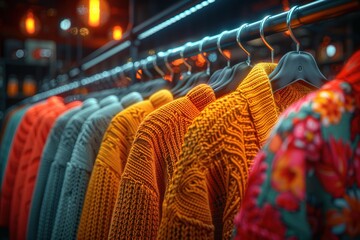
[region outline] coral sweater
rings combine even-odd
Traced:
[[[239,209],[246,185],[249,165],[264,142],[278,118],[279,113],[290,104],[310,92],[311,89],[297,83],[273,94],[268,76],[275,68],[276,64],[261,63],[255,66],[234,92],[231,93],[211,104],[196,118],[186,134],[180,157],[176,165],[172,184],[166,194],[163,206],[163,216],[159,232],[158,239],[229,239],[232,233],[234,216]]]
[[[95,162],[88,186],[83,208],[77,235],[77,239],[97,239],[102,240],[108,237],[112,214],[115,203],[121,176],[136,132],[143,119],[151,112],[174,99],[168,90],[161,90],[151,96],[149,100],[146,100],[133,105],[116,115],[111,121],[103,138],[99,152]]]
[[[19,167],[21,158],[24,152],[24,146],[31,130],[34,124],[38,119],[39,114],[46,108],[47,108],[48,104],[53,102],[55,98],[51,98],[46,101],[37,104],[29,108],[20,123],[17,129],[15,137],[14,137],[9,156],[2,185],[1,194],[0,217],[0,226],[5,227],[9,227],[10,218],[11,204],[13,196],[13,192],[15,181]]]
[[[18,218],[15,216],[17,222],[9,229],[17,232],[17,239],[25,239],[31,201],[36,179],[37,177],[39,163],[43,149],[49,133],[53,125],[60,114],[81,104],[81,102],[77,101],[66,105],[65,106],[62,101],[54,107],[46,109],[47,112],[40,119],[38,127],[35,131],[37,132],[35,138],[28,140],[24,147],[26,152],[31,151],[31,155],[21,160],[19,172],[18,171],[16,182],[20,184],[15,186],[19,187],[14,189],[15,193],[19,194],[20,198],[19,206],[12,205],[12,211],[18,210]]]
[[[39,167],[32,199],[31,204],[27,230],[27,239],[31,240],[36,239],[39,222],[40,209],[41,209],[43,197],[50,170],[51,164],[54,160],[57,149],[63,132],[66,124],[70,119],[73,116],[84,108],[89,104],[88,99],[82,103],[82,106],[77,107],[70,110],[60,116],[56,121],[50,132],[43,151]]]
[[[208,85],[202,84],[191,90],[186,96],[169,103],[148,115],[139,127],[134,140],[121,180],[116,204],[114,210],[108,239],[153,239],[156,237],[161,217],[161,208],[165,192],[171,181],[173,171],[173,167],[178,158],[183,140],[188,127],[196,116],[210,103],[215,101],[215,95],[212,89]]]

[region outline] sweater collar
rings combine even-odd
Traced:
[[[269,63],[259,63],[253,68],[249,74],[243,81],[237,89],[244,95],[249,107],[251,116],[253,120],[258,136],[260,146],[263,146],[273,128],[278,120],[279,115],[292,104],[311,92],[315,90],[315,88],[301,82],[295,82],[288,86],[274,93],[273,92],[270,82],[269,75],[275,68],[277,64]]]
[[[215,94],[212,88],[208,85],[204,84],[200,84],[187,93],[186,97],[190,99],[190,100],[199,111],[201,111],[210,103],[214,102],[216,99]]]
[[[269,63],[260,63],[255,65],[246,78],[242,81],[237,90],[244,96],[246,100],[249,107],[250,113],[253,120],[258,137],[260,145],[261,147],[266,140],[272,128],[276,123],[278,119],[278,112],[277,108],[272,91],[270,82],[269,75],[275,68],[277,64]]]

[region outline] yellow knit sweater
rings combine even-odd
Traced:
[[[176,165],[172,183],[169,187],[164,200],[162,219],[158,234],[158,239],[230,239],[232,233],[234,216],[239,209],[246,186],[249,165],[260,148],[264,143],[271,129],[278,120],[279,113],[303,96],[313,90],[300,83],[296,83],[277,92],[273,95],[268,76],[275,68],[275,64],[262,63],[255,66],[234,92],[220,99],[206,107],[203,111],[193,122],[186,135],[179,159]]]
[[[148,115],[142,123],[139,128],[129,155],[124,172],[121,179],[118,195],[113,214],[109,236],[109,239],[155,239],[160,222],[161,216],[161,208],[165,192],[171,180],[173,172],[173,165],[177,161],[187,128],[204,107],[215,100],[215,96],[213,90],[207,85],[202,84],[193,89],[184,97],[178,99],[162,107]]]
[[[77,235],[77,239],[97,239],[102,240],[108,237],[109,230],[111,221],[111,217],[115,203],[121,176],[136,132],[140,124],[145,117],[154,110],[167,103],[173,100],[172,94],[166,90],[161,90],[151,96],[149,100],[143,101],[135,104],[118,113],[112,120],[105,134],[92,172],[85,199]]]

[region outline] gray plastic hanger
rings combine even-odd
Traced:
[[[231,66],[230,60],[223,52],[221,48],[221,40],[223,36],[223,35],[227,33],[227,31],[223,31],[218,37],[217,42],[217,48],[220,54],[226,59],[227,63],[226,67],[220,70],[219,69],[220,73],[219,72],[215,72],[211,77],[209,81],[209,85],[215,90],[217,88],[223,83],[224,79],[228,79],[229,78],[231,73],[229,72],[231,71],[230,64]]]
[[[326,78],[320,71],[314,58],[310,53],[306,52],[300,51],[300,44],[294,35],[291,28],[291,19],[293,12],[297,9],[297,5],[288,12],[286,21],[289,32],[292,39],[296,44],[296,51],[292,51],[285,55],[280,61],[280,63],[275,70],[275,74],[272,74],[270,79],[273,91],[273,93],[297,81],[303,81],[317,88],[319,88],[328,81]]]
[[[184,85],[180,88],[176,94],[173,94],[178,97],[183,96],[184,96],[193,88],[198,85],[202,83],[207,83],[209,80],[210,75],[206,72],[208,71],[201,71],[203,72],[196,73],[187,78]],[[202,48],[203,44],[207,38],[205,37],[200,43],[199,48],[199,52],[202,53]],[[206,58],[205,58],[206,60],[208,59]]]
[[[238,63],[228,70],[226,70],[228,74],[224,74],[222,78],[218,81],[219,84],[213,87],[213,89],[215,93],[217,98],[218,98],[225,95],[230,93],[236,89],[240,84],[243,79],[247,76],[252,68],[250,64],[250,53],[242,46],[240,38],[241,32],[247,25],[246,23],[241,25],[237,33],[236,39],[239,46],[242,50],[244,50],[248,57],[246,61]]]

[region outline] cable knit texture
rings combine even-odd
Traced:
[[[64,182],[57,211],[52,237],[53,240],[60,239],[76,239],[77,229],[80,219],[82,209],[84,202],[86,191],[95,159],[98,153],[102,139],[107,127],[113,116],[123,110],[122,104],[127,106],[141,99],[139,94],[130,93],[129,96],[125,96],[121,101],[121,103],[117,101],[114,103],[104,107],[94,113],[86,120],[78,137],[72,155],[70,162],[67,165]]]
[[[108,236],[113,208],[115,204],[116,197],[120,181],[120,177],[123,171],[134,137],[139,125],[147,115],[157,108],[173,100],[173,98],[170,92],[166,90],[161,90],[151,96],[149,100],[143,101],[133,105],[117,114],[112,120],[109,125],[104,136],[98,155],[95,162],[87,190],[81,217],[77,237],[79,239],[106,239]]]
[[[83,108],[79,106],[72,109],[61,115],[56,121],[47,139],[41,158],[39,167],[34,191],[31,203],[29,220],[27,230],[27,239],[31,240],[36,239],[39,222],[40,209],[41,209],[43,197],[50,168],[57,150],[60,140],[62,134],[66,124],[70,119],[73,116]],[[85,101],[82,105],[86,105]]]
[[[208,85],[202,84],[191,90],[186,96],[169,103],[148,115],[138,128],[121,180],[116,203],[114,210],[108,239],[152,239],[156,238],[157,233],[161,217],[161,208],[165,192],[171,181],[173,173],[173,167],[178,158],[183,140],[188,127],[196,116],[210,103],[216,100],[213,90]]]
[[[40,213],[39,224],[37,236],[37,239],[50,239],[55,220],[56,213],[63,183],[66,165],[70,160],[74,146],[83,124],[88,117],[95,111],[99,109],[99,105],[96,100],[90,104],[81,111],[73,116],[67,123],[62,135],[60,141],[53,163],[51,165],[48,179],[46,185],[41,208]]]
[[[74,107],[79,106],[82,102],[77,101],[66,105],[62,103],[58,104],[51,108],[47,109],[47,113],[42,118],[37,131],[37,135],[35,139],[30,139],[29,145],[32,150],[30,157],[24,160],[25,165],[18,174],[20,177],[20,183],[22,187],[22,190],[19,208],[19,215],[17,225],[17,239],[25,239],[26,235],[27,225],[29,216],[30,206],[38,170],[39,163],[44,146],[49,133],[58,116],[64,112]],[[25,149],[27,149],[27,145],[25,145]]]
[[[21,156],[19,163],[19,168],[16,175],[15,180],[13,187],[13,195],[11,203],[11,210],[9,227],[10,239],[18,239],[21,230],[19,224],[20,216],[24,209],[21,209],[21,203],[24,196],[25,190],[25,180],[28,167],[29,167],[32,154],[41,151],[43,146],[37,146],[34,144],[38,138],[47,119],[47,114],[53,114],[57,108],[63,108],[64,106],[62,99],[58,98],[52,98],[47,101],[47,105],[38,113],[37,118],[34,123],[30,131],[23,147],[23,153]],[[22,231],[26,231],[25,229]]]
[[[235,91],[211,104],[196,118],[186,134],[180,157],[175,167],[173,182],[167,191],[163,206],[163,215],[157,239],[230,239],[232,233],[234,216],[239,209],[246,185],[249,165],[256,154],[268,136],[269,132],[277,121],[279,113],[292,103],[311,91],[311,89],[298,83],[277,92],[273,95],[268,75],[272,72],[276,64],[261,63],[255,66]]]
[[[2,185],[1,194],[0,219],[0,225],[4,227],[8,227],[10,219],[10,208],[12,200],[14,185],[17,172],[19,167],[20,159],[23,153],[25,143],[29,133],[31,130],[34,123],[37,119],[38,115],[46,105],[48,103],[45,101],[35,105],[28,110],[21,121],[14,137],[9,156]]]

